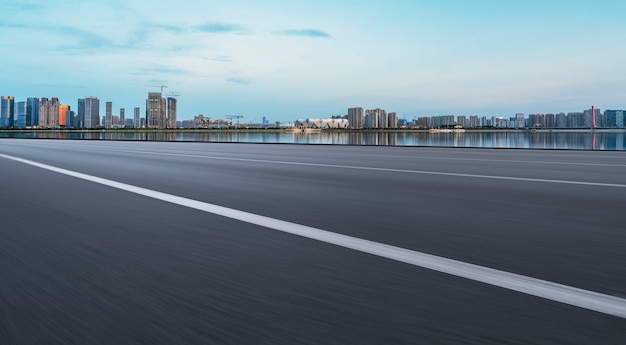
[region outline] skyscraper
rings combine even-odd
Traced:
[[[100,118],[99,111],[100,107],[98,98],[90,96],[83,99],[79,99],[78,104],[79,107],[78,112],[78,128],[96,128],[100,126]]]
[[[125,127],[125,121],[126,123],[125,114],[125,108],[120,108],[119,119],[119,123],[121,128]]]
[[[5,128],[13,127],[14,125],[15,104],[13,96],[2,96],[0,100],[0,127],[7,127]]]
[[[59,127],[59,118],[60,106],[58,98],[54,97],[49,99],[45,97],[42,97],[39,103],[39,116],[38,127],[43,128],[55,128]]]
[[[106,102],[105,107],[106,111],[105,116],[105,128],[109,129],[112,128],[112,102]]]
[[[176,128],[177,114],[177,99],[173,97],[168,97],[167,100],[167,128]]]
[[[78,99],[78,112],[76,128],[86,128],[85,125],[85,99]]]
[[[160,92],[149,92],[148,97],[146,101],[146,120],[148,128],[166,128],[165,103]]]
[[[48,118],[50,111],[50,102],[48,98],[44,97],[43,96],[40,100],[39,105],[39,119],[37,126],[41,128],[46,128],[48,123]]]
[[[27,97],[26,114],[26,126],[31,126],[35,127],[38,126],[39,118],[39,98],[29,97],[28,99]]]
[[[59,119],[58,126],[63,127],[69,126],[68,116],[69,112],[69,106],[67,105],[60,105],[59,108]]]
[[[50,112],[48,117],[49,121],[49,127],[55,128],[59,127],[59,123],[60,105],[59,99],[53,96],[50,100]]]
[[[140,128],[141,126],[140,112],[140,108],[139,107],[135,107],[134,110],[134,119],[133,124],[134,128]]]
[[[71,127],[72,128],[77,128],[77,119],[75,111],[72,111],[70,106],[68,106],[67,119],[67,126]]]
[[[27,125],[27,102],[25,101],[19,101],[21,102],[17,102],[17,121],[14,125],[18,128],[25,128]]]

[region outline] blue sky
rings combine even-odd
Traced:
[[[168,85],[167,91],[179,92],[179,118],[191,118],[199,113],[216,118],[229,114],[246,116],[242,122],[259,122],[264,115],[272,121],[286,122],[301,118],[346,114],[348,107],[384,108],[409,119],[419,116],[452,114],[461,115],[512,116],[515,112],[536,113],[579,111],[591,107],[626,109],[626,15],[626,1],[489,0],[289,1],[257,1],[65,0],[49,1],[3,0],[0,6],[0,95],[14,95],[18,101],[31,97],[55,97],[76,109],[76,99],[92,95],[113,103],[114,109],[144,107],[147,92],[158,90],[144,85]]]

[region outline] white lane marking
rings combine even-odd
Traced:
[[[624,164],[611,164],[595,163],[573,162],[559,162],[547,161],[525,160],[495,159],[473,158],[445,157],[424,156],[404,155],[379,155],[357,154],[343,154],[350,156],[359,156],[372,158],[373,157],[398,158],[415,160],[422,159],[440,160],[463,161],[470,161],[489,162],[504,163],[535,164],[558,165],[567,165],[588,166],[611,167],[626,167]]]
[[[563,180],[516,177],[489,175],[441,172],[402,169],[356,166],[315,163],[295,162],[255,159],[214,156],[195,155],[134,150],[120,149],[100,149],[106,151],[133,153],[142,154],[168,156],[209,159],[216,160],[241,161],[246,162],[287,165],[320,167],[331,168],[345,169],[364,170],[386,172],[403,173],[444,176],[490,179],[499,180],[505,180],[560,184],[579,185],[603,187],[626,188],[626,184],[619,184],[595,182]]]
[[[371,158],[373,157],[396,158],[400,158],[413,160],[424,159],[440,160],[461,161],[469,161],[488,162],[505,163],[528,164],[560,165],[588,166],[609,167],[617,167],[621,168],[626,167],[626,164],[587,163],[583,162],[560,162],[548,161],[526,160],[497,159],[475,158],[451,157],[420,156],[410,155],[389,155],[348,153],[333,153],[333,155],[338,154],[340,155],[354,157],[354,156]],[[129,149],[119,147],[121,148],[97,148],[101,150],[116,150],[125,151]],[[176,154],[166,152],[150,150],[142,152],[150,152],[153,154]],[[91,147],[86,145],[83,147]],[[196,156],[200,158],[204,156]]]
[[[495,159],[473,158],[445,157],[424,156],[404,155],[381,155],[359,154],[339,154],[341,155],[353,157],[355,156],[371,158],[375,157],[394,158],[398,158],[414,160],[424,159],[439,160],[462,161],[471,161],[486,162],[505,163],[528,164],[561,165],[587,166],[610,167],[616,167],[621,168],[626,167],[626,164],[613,164],[595,163],[573,162],[557,162],[547,161],[525,160]],[[143,151],[143,153],[149,152],[153,154],[177,154],[159,151],[150,151]],[[118,148],[116,149],[103,148],[102,150],[115,150],[124,152],[129,149]],[[206,156],[196,155],[196,157],[208,157]]]
[[[195,200],[169,194],[81,173],[0,153],[0,157],[19,162],[54,172],[178,205],[256,225],[366,253],[476,281],[575,306],[626,319],[626,299],[512,273],[450,259],[354,237],[343,235],[320,229]]]

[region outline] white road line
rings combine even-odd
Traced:
[[[476,281],[575,306],[626,319],[626,299],[568,286],[534,278],[428,254],[349,236],[343,235],[320,229],[212,204],[152,190],[56,167],[0,153],[0,157],[19,162],[50,171],[96,183],[178,205],[272,229],[362,252]]]
[[[417,160],[424,159],[450,161],[467,161],[486,162],[503,163],[526,164],[554,165],[591,166],[625,168],[626,164],[615,164],[595,163],[573,162],[557,162],[547,161],[525,160],[497,159],[473,158],[447,157],[424,156],[406,155],[381,155],[359,154],[340,154],[339,155],[354,157],[356,156],[360,157],[375,158],[373,157],[396,158],[400,158],[408,160]],[[153,154],[176,154],[159,151],[143,151],[146,152],[150,152]],[[118,148],[113,150],[127,151],[127,149]],[[109,150],[108,148],[100,150]],[[196,156],[200,158],[204,156]]]
[[[611,164],[595,163],[573,162],[559,162],[547,161],[525,160],[495,159],[473,158],[445,157],[426,156],[392,155],[378,155],[356,154],[344,154],[348,156],[359,156],[371,158],[373,157],[396,158],[400,158],[410,160],[417,160],[424,159],[439,160],[462,161],[470,161],[487,162],[504,163],[527,164],[561,165],[589,166],[608,167],[617,167],[622,168],[626,167],[626,164]]]
[[[330,168],[347,169],[387,172],[444,176],[461,177],[487,179],[518,181],[561,184],[578,185],[601,187],[626,188],[626,184],[619,184],[595,182],[562,180],[516,177],[489,175],[427,171],[402,169],[356,166],[315,163],[296,162],[269,160],[241,158],[214,156],[195,155],[134,150],[118,149],[100,149],[106,151],[168,156],[209,159],[216,160],[241,161],[246,162],[287,165],[321,167]]]

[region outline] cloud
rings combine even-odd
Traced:
[[[185,28],[177,26],[171,25],[160,24],[156,24],[151,27],[158,29],[162,29],[162,30],[171,32],[176,33],[180,33],[184,32]]]
[[[5,28],[19,28],[17,29],[25,28],[25,25],[21,24],[9,23],[0,22],[0,28],[4,27]]]
[[[290,30],[285,30],[274,32],[278,35],[295,36],[307,37],[316,38],[325,38],[332,37],[331,35],[323,31],[315,29],[288,29]]]
[[[26,12],[40,10],[44,8],[44,7],[38,4],[30,3],[11,3],[13,4],[8,4],[7,9],[9,11],[13,11],[17,12],[20,11],[24,11]]]
[[[91,54],[95,51],[102,51],[121,47],[112,41],[101,35],[76,27],[49,25],[39,25],[29,27],[29,29],[35,29],[43,32],[42,36],[49,35],[46,41],[49,46],[49,50],[63,55],[70,54],[77,54],[82,55],[87,54]]]
[[[175,77],[179,76],[188,75],[192,72],[183,68],[179,68],[175,66],[169,66],[161,64],[153,64],[149,66],[136,66],[128,69],[127,74],[139,77],[144,77],[148,76],[153,77],[161,77],[161,79],[150,80],[148,84],[152,84],[156,85],[166,83],[167,78]]]
[[[232,77],[227,79],[228,82],[237,84],[244,85],[251,84],[253,79],[245,78]]]
[[[206,23],[199,25],[194,26],[193,28],[199,31],[207,33],[217,33],[215,34],[224,33],[243,33],[247,31],[246,27],[236,24],[224,23],[210,22],[206,22]]]
[[[217,56],[204,58],[206,60],[218,62],[233,62],[232,58],[231,58],[227,56],[219,55],[221,56]]]

